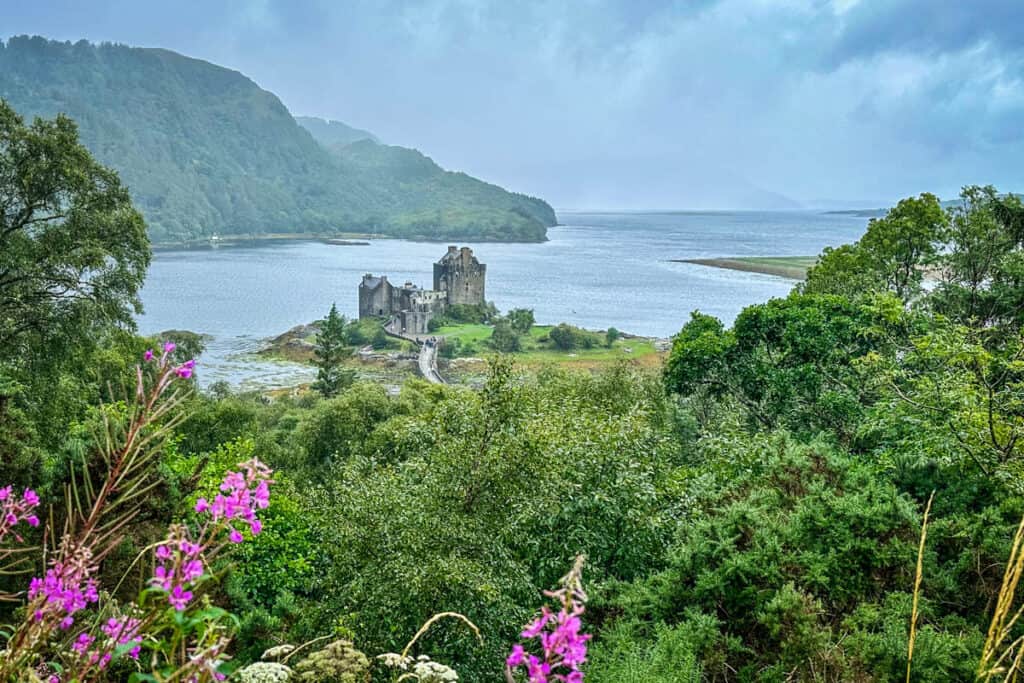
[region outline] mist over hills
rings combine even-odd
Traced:
[[[461,173],[447,172],[418,151],[378,144],[372,134],[338,123],[303,117],[298,122],[277,97],[238,72],[164,49],[105,44],[59,42],[21,35],[0,43],[0,96],[27,118],[65,113],[78,122],[82,141],[99,160],[117,170],[146,218],[152,238],[158,242],[179,242],[214,236],[342,232],[367,232],[427,239],[544,240],[547,227],[556,223],[553,210],[542,200],[510,192]]]
[[[381,143],[380,139],[371,132],[353,127],[340,121],[307,116],[295,116],[295,120],[313,135],[320,142],[327,147],[342,146],[363,140],[369,140],[376,143]]]

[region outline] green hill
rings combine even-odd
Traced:
[[[547,226],[555,224],[553,210],[541,200],[514,194],[459,173],[448,173],[416,151],[378,145],[368,139],[355,143],[355,150],[330,151],[298,124],[278,98],[237,72],[166,50],[107,44],[59,42],[21,36],[0,44],[0,96],[25,116],[52,117],[62,111],[78,121],[82,142],[104,163],[117,169],[147,221],[156,242],[179,242],[217,234],[222,236],[301,233],[370,232],[400,237],[525,241],[544,240]]]

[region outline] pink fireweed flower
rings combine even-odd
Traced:
[[[193,593],[186,588],[205,574],[205,564],[199,556],[203,548],[202,543],[193,543],[188,537],[188,529],[181,525],[174,525],[167,540],[156,548],[155,557],[158,562],[154,569],[154,576],[149,582],[155,587],[167,592],[168,603],[180,611],[184,610],[193,597]]]
[[[83,632],[78,637],[72,647],[73,650],[80,655],[84,655],[92,645],[96,638],[87,633]]]
[[[110,652],[120,646],[128,645],[132,647],[126,652],[130,658],[137,659],[141,650],[141,643],[142,637],[139,633],[141,623],[139,619],[128,617],[111,617],[101,628],[102,632],[108,637],[106,644],[106,651],[103,656],[108,662],[111,657]],[[98,658],[98,653],[94,653],[94,658]]]
[[[33,527],[39,526],[39,520],[33,511],[38,507],[40,500],[36,492],[31,489],[25,489],[20,497],[16,496],[13,491],[13,486],[9,485],[0,489],[0,539],[4,538],[8,533],[12,533],[19,542],[22,540],[19,534],[12,529],[22,522]]]
[[[179,583],[178,585],[175,585],[168,598],[169,603],[177,610],[180,611],[184,610],[193,597],[193,593],[184,589]]]
[[[219,487],[220,492],[210,501],[201,497],[194,506],[196,513],[207,518],[206,523],[201,525],[198,538],[193,539],[187,527],[180,525],[172,526],[170,536],[156,548],[155,555],[157,562],[150,584],[166,592],[169,604],[180,611],[186,608],[194,596],[192,589],[206,573],[211,556],[224,548],[218,541],[226,531],[228,536],[227,540],[236,544],[244,541],[243,533],[235,526],[235,521],[244,522],[255,536],[262,531],[262,524],[256,513],[269,505],[269,489],[271,470],[255,458],[239,465],[238,471],[228,471]]]
[[[154,359],[154,353],[153,349],[147,349],[143,355],[144,361],[149,362]]]
[[[178,377],[185,379],[187,379],[191,377],[194,371],[195,364],[195,360],[192,359],[177,367],[175,371]]]
[[[579,617],[584,613],[585,594],[582,589],[581,571],[583,558],[578,558],[573,570],[562,580],[563,588],[557,591],[546,591],[545,595],[561,601],[561,608],[556,614],[546,606],[542,607],[540,616],[525,627],[521,634],[522,639],[539,641],[540,656],[529,654],[522,645],[516,644],[506,660],[507,672],[510,679],[514,670],[525,667],[528,683],[582,683],[584,675],[580,667],[586,662],[587,644],[592,635],[581,632],[582,623]]]
[[[91,553],[87,548],[79,548],[76,552],[59,555],[66,558],[54,561],[43,578],[32,578],[27,596],[31,602],[35,621],[58,621],[60,629],[67,630],[74,622],[74,615],[99,599],[96,582],[92,577],[95,571]]]
[[[195,506],[196,513],[208,513],[214,522],[225,522],[229,532],[229,540],[235,543],[243,542],[243,537],[233,524],[233,520],[238,520],[247,524],[252,534],[257,536],[262,530],[262,523],[257,517],[257,512],[269,506],[269,485],[273,482],[270,478],[272,471],[257,459],[253,459],[239,465],[240,471],[228,471],[219,487],[221,492],[216,495],[212,502],[200,497]]]
[[[169,342],[165,342],[163,349],[165,354],[173,353],[176,348],[176,344],[172,342],[168,341]]]
[[[525,657],[525,650],[521,644],[514,644],[512,651],[506,659],[506,663],[508,667],[513,668],[520,666],[523,662]]]

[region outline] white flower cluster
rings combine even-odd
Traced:
[[[454,670],[447,666],[438,662],[431,661],[426,655],[421,655],[413,666],[413,672],[420,683],[445,683],[459,680],[458,674]]]
[[[395,653],[385,653],[377,657],[385,666],[411,672],[415,679],[422,683],[447,683],[459,680],[457,672],[451,668],[438,662],[431,661],[430,657],[426,655],[421,655],[415,659],[408,656],[404,657]]]
[[[237,680],[243,683],[287,683],[293,673],[291,669],[286,665],[274,662],[257,662],[240,669],[237,673]]]

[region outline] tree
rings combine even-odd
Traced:
[[[610,327],[606,332],[605,336],[605,340],[606,346],[610,348],[621,336],[621,332],[614,327]]]
[[[519,336],[507,318],[501,318],[496,321],[494,327],[490,340],[490,345],[496,350],[505,353],[509,353],[519,351],[521,347]]]
[[[860,239],[860,245],[866,252],[872,267],[880,275],[886,289],[905,301],[919,294],[926,267],[933,265],[945,235],[948,219],[937,196],[924,192],[920,197],[903,199],[881,219],[870,221],[866,234]]]
[[[931,298],[934,309],[963,324],[973,327],[1006,327],[1009,333],[1019,329],[1024,318],[1024,207],[1017,195],[1000,196],[994,188],[973,186],[962,189],[960,205],[952,209],[948,241],[943,258],[942,280]]]
[[[817,263],[809,272],[801,291],[810,294],[837,294],[852,299],[871,291],[888,291],[907,302],[921,294],[923,281],[927,268],[937,263],[949,221],[936,195],[925,193],[917,197],[903,199],[883,217],[871,220],[864,236],[855,244],[826,249]]]
[[[577,347],[577,337],[576,330],[571,326],[565,323],[561,323],[550,330],[549,337],[556,347],[561,350],[571,350]]]
[[[37,119],[29,126],[6,102],[0,100],[0,356],[23,359],[46,347],[51,355],[96,339],[100,330],[114,325],[133,330],[132,313],[142,311],[138,296],[151,255],[143,220],[115,172],[99,164],[79,142],[75,122],[60,114],[53,121]]]
[[[875,308],[837,296],[793,294],[786,298],[744,308],[729,331],[715,318],[697,312],[676,337],[665,367],[665,386],[671,391],[686,396],[697,393],[730,397],[741,405],[751,425],[759,429],[784,426],[796,432],[813,433],[827,428],[843,440],[850,439],[865,404],[873,398],[865,391],[857,360],[882,349],[883,341],[866,331],[883,325]],[[901,304],[889,294],[878,302],[895,302],[900,311]]]
[[[535,323],[534,313],[532,309],[519,308],[510,310],[507,316],[509,322],[513,330],[520,334],[528,334]]]
[[[354,371],[343,366],[343,361],[351,355],[351,350],[346,344],[346,319],[337,312],[336,305],[333,304],[326,318],[321,321],[317,336],[315,352],[318,371],[317,380],[312,387],[326,397],[333,397],[352,384],[354,380]]]

